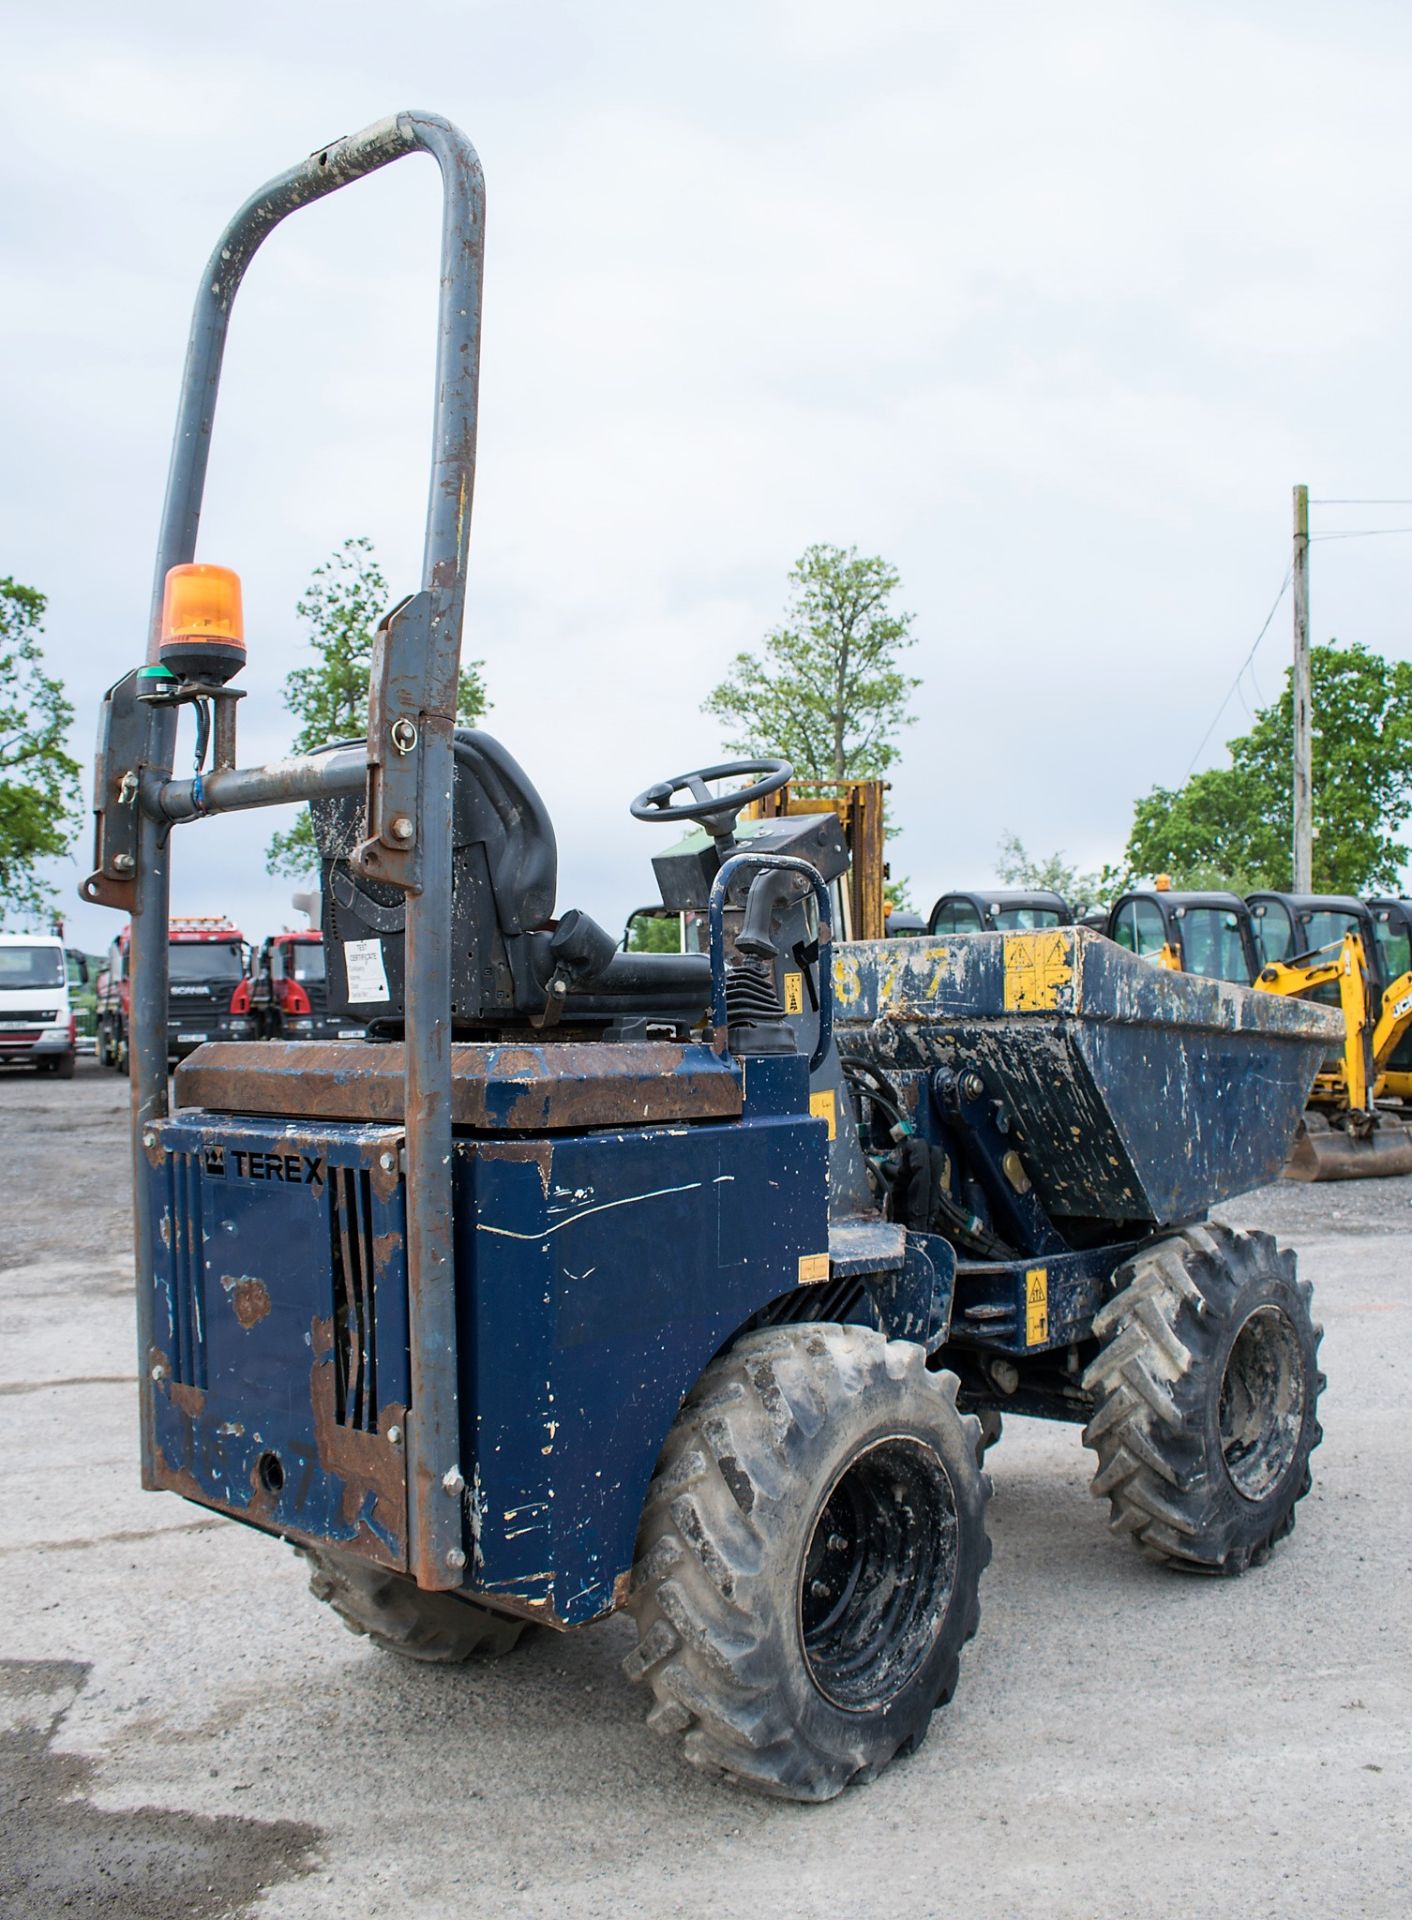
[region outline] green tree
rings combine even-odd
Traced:
[[[668,915],[649,911],[633,915],[628,924],[627,951],[634,953],[676,953],[680,951],[681,933],[679,916],[675,913]]]
[[[1083,872],[1067,861],[1062,849],[1043,857],[1031,856],[1019,836],[1012,831],[1006,831],[998,844],[996,864],[997,879],[1008,885],[1031,890],[1048,890],[1056,892],[1075,908],[1091,906],[1109,898],[1127,884],[1123,870],[1108,863],[1096,871]]]
[[[0,911],[6,916],[38,921],[51,911],[55,892],[37,873],[37,862],[68,852],[80,818],[79,764],[64,749],[74,711],[58,679],[46,674],[39,639],[47,600],[43,594],[8,577],[0,579]]]
[[[306,624],[314,661],[287,674],[283,694],[285,704],[300,723],[292,745],[294,753],[308,753],[340,739],[362,738],[366,733],[372,650],[376,627],[389,603],[389,590],[368,538],[358,537],[346,540],[327,562],[316,568],[295,611]],[[309,810],[304,807],[290,830],[273,836],[266,853],[267,872],[298,877],[319,866],[319,857]],[[477,660],[461,667],[456,715],[464,724],[476,721],[489,704],[479,670],[483,663]]]
[[[807,548],[789,575],[792,593],[783,624],[766,635],[761,651],[737,654],[726,677],[706,698],[702,710],[723,724],[728,750],[751,756],[781,755],[789,759],[799,776],[820,779],[868,778],[882,774],[899,756],[896,734],[912,721],[905,708],[919,680],[903,674],[898,663],[903,650],[915,643],[910,613],[896,612],[890,603],[901,582],[898,573],[882,559],[818,543]]]
[[[1397,887],[1409,850],[1396,836],[1412,809],[1412,664],[1390,661],[1357,643],[1311,648],[1313,884],[1316,891],[1351,893]],[[1136,803],[1126,857],[1134,874],[1169,873],[1175,887],[1290,888],[1292,873],[1292,697],[1288,670],[1280,698],[1257,712],[1251,731],[1227,743],[1231,765],[1194,774],[1180,789],[1155,788]]]

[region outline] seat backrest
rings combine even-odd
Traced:
[[[463,729],[456,732],[453,812],[452,1013],[458,1028],[491,1025],[542,1008],[544,958],[528,937],[552,918],[557,880],[557,847],[546,807],[527,775],[503,746],[484,731]],[[397,888],[365,878],[352,868],[350,855],[365,834],[363,798],[352,795],[323,800],[311,807],[321,856],[330,1008],[372,1021],[399,1023],[403,1017],[405,898]]]

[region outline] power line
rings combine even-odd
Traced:
[[[1390,498],[1368,499],[1336,498],[1311,499],[1310,505],[1351,505],[1366,506],[1405,505],[1412,506],[1412,498]]]
[[[1282,580],[1278,593],[1256,637],[1235,678],[1208,726],[1189,764],[1186,777],[1190,778],[1195,766],[1231,699],[1238,689],[1240,681],[1253,659],[1291,583],[1292,571],[1287,569]]]
[[[1310,534],[1310,541],[1344,540],[1352,538],[1375,537],[1412,533],[1412,527],[1392,527],[1394,528],[1346,530]]]

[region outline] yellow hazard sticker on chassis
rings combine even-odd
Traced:
[[[836,1103],[834,1090],[830,1088],[812,1092],[809,1097],[809,1107],[811,1116],[824,1119],[827,1123],[828,1137],[831,1142],[836,1138]]]
[[[809,1284],[825,1281],[829,1278],[830,1262],[828,1252],[811,1255],[801,1255],[798,1259],[798,1284]]]
[[[1045,1345],[1049,1338],[1049,1325],[1047,1268],[1037,1267],[1026,1271],[1026,1343],[1030,1346]]]
[[[801,972],[787,971],[784,976],[784,1011],[786,1015],[801,1015],[804,1009],[803,978]]]

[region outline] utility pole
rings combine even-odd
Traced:
[[[1312,785],[1311,696],[1308,587],[1308,486],[1298,485],[1293,488],[1293,557],[1292,561],[1293,611],[1293,890],[1298,893],[1312,893]]]

